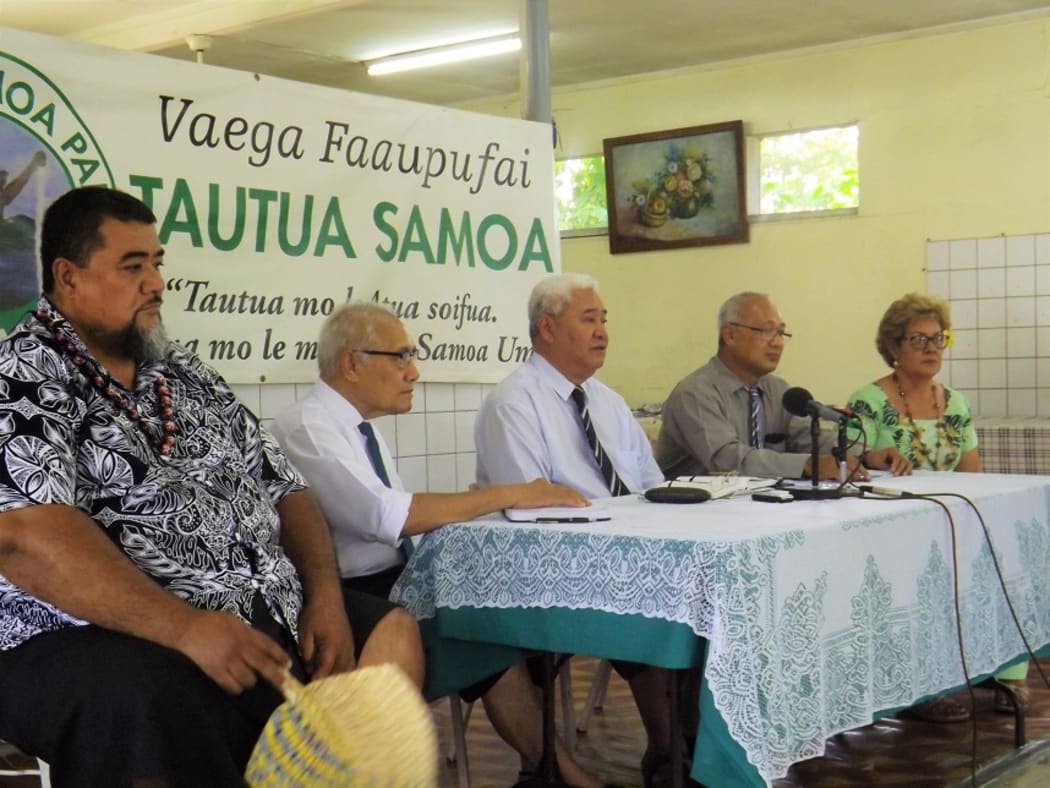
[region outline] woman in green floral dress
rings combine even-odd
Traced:
[[[943,300],[913,292],[895,301],[884,314],[878,328],[875,347],[892,372],[858,389],[850,398],[848,406],[860,420],[867,448],[862,458],[866,467],[890,470],[896,474],[910,473],[912,469],[980,472],[982,468],[972,416],[968,403],[961,393],[934,380],[941,368],[945,349],[951,346],[953,340],[948,306]],[[948,722],[969,720],[969,709],[949,697],[942,697],[912,707],[912,715],[933,721]],[[1027,662],[996,674],[997,679],[1010,683],[1025,705],[1027,698]],[[996,694],[996,710],[1012,713],[1012,708],[1004,694]],[[861,436],[853,427],[851,440]]]
[[[889,467],[872,455],[887,449],[894,449],[915,469],[938,470],[981,471],[976,433],[968,403],[961,393],[934,380],[941,368],[944,350],[952,344],[948,306],[941,300],[915,292],[895,301],[881,319],[876,340],[876,349],[892,370],[889,374],[862,387],[850,397],[849,406],[861,420],[869,453],[864,456],[870,467]]]

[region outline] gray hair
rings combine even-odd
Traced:
[[[338,371],[340,355],[348,349],[371,348],[377,338],[376,325],[384,320],[398,319],[395,313],[386,306],[371,302],[358,301],[348,304],[340,305],[326,320],[321,329],[318,342],[317,357],[320,372],[323,377],[333,375]]]
[[[719,308],[717,320],[718,344],[722,346],[722,330],[726,325],[739,321],[744,304],[754,299],[760,298],[769,299],[768,294],[754,291],[745,291],[736,294],[727,299]]]
[[[528,304],[529,333],[530,339],[535,340],[538,335],[538,321],[544,314],[558,317],[571,300],[573,291],[582,289],[599,292],[598,280],[588,274],[555,274],[540,281],[532,290]]]

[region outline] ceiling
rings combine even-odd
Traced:
[[[361,62],[381,55],[516,30],[523,0],[0,0],[0,25],[188,60],[197,57],[184,42],[189,34],[213,35],[212,46],[202,55],[206,63],[317,84],[437,104],[450,104],[516,95],[520,81],[517,54],[468,63],[380,77],[367,77]],[[551,83],[555,87],[620,79],[656,72],[689,69],[722,62],[879,37],[898,36],[1050,13],[1050,0],[668,0],[647,3],[642,0],[549,0]]]

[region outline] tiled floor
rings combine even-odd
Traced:
[[[776,781],[773,788],[844,788],[848,786],[907,786],[911,788],[953,788],[970,784],[973,729],[969,724],[936,725],[907,719],[887,718],[878,723],[830,738],[825,756],[795,765],[784,779]],[[1041,686],[1037,671],[1032,667],[1029,678],[1033,704],[1027,718],[1028,745],[1021,751],[1014,749],[1012,717],[994,713],[992,691],[976,689],[977,717],[977,784],[1002,788],[1050,786],[1050,689]],[[638,764],[646,741],[626,684],[613,673],[603,712],[592,717],[587,734],[578,735],[577,754],[579,761],[604,780],[628,786],[642,785]],[[468,726],[468,753],[472,788],[505,788],[516,782],[519,766],[516,754],[493,734],[479,703]],[[596,661],[578,656],[573,661],[573,691],[577,713],[583,709]],[[434,705],[443,747],[448,747],[450,726],[447,700]],[[455,767],[446,763],[442,768],[441,787],[450,788],[457,785]],[[1043,670],[1050,676],[1050,660],[1043,660]],[[967,693],[960,693],[959,700],[968,704]]]
[[[896,786],[912,788],[959,788],[970,783],[973,729],[969,724],[935,725],[906,719],[888,718],[870,726],[830,738],[825,756],[795,765],[786,778],[774,782],[774,788],[844,788],[848,786]],[[992,692],[977,690],[977,783],[988,788],[1043,788],[1050,785],[1050,689],[1044,688],[1034,667],[1028,676],[1033,700],[1027,719],[1029,745],[1019,751],[1014,748],[1012,718],[994,713]],[[580,762],[604,780],[634,787],[642,785],[638,765],[644,746],[644,735],[627,686],[613,673],[602,712],[592,716],[587,733],[578,735],[576,753]],[[472,788],[505,788],[517,781],[519,766],[516,754],[495,736],[479,703],[466,730]],[[577,713],[583,709],[597,661],[577,656],[573,661],[573,691]],[[433,704],[444,754],[448,752],[450,735],[448,700]],[[440,786],[450,788],[457,786],[455,766],[442,761]],[[0,788],[29,788],[37,784],[36,779],[0,777]],[[1050,675],[1050,659],[1042,661],[1043,671]],[[731,786],[713,786],[709,788],[735,788]],[[965,692],[958,697],[967,703]]]

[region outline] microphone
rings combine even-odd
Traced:
[[[815,400],[809,391],[800,387],[794,387],[787,390],[783,395],[782,402],[783,407],[790,413],[797,416],[811,416],[841,423],[853,415],[852,411],[846,408],[837,408],[823,404]]]

